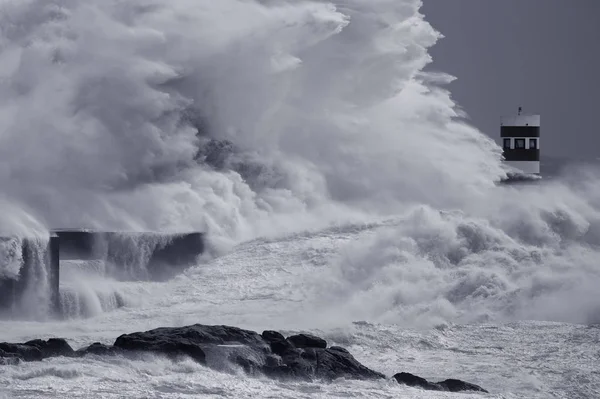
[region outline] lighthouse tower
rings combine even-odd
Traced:
[[[526,115],[522,114],[522,108],[519,107],[517,116],[513,116],[503,117],[501,121],[501,135],[503,148],[503,152],[505,163],[509,166],[516,169],[519,173],[538,175],[540,174],[540,115]]]

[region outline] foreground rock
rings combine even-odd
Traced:
[[[203,364],[215,369],[224,370],[230,369],[232,365],[241,366],[248,374],[264,374],[274,378],[293,378],[307,380],[319,379],[330,380],[343,377],[357,379],[366,379],[385,378],[385,376],[362,365],[347,351],[336,348],[327,348],[326,340],[306,334],[297,335],[286,338],[278,332],[266,331],[261,335],[255,332],[227,326],[216,326],[194,325],[180,328],[161,328],[145,332],[122,335],[114,343],[115,348],[128,351],[143,351],[163,354],[170,357],[186,355]]]
[[[375,379],[386,378],[383,374],[371,370],[358,362],[346,349],[338,347],[327,348],[326,340],[306,334],[297,335],[286,338],[276,331],[264,331],[261,337],[269,344],[271,353],[277,356],[274,364],[266,364],[261,371],[272,377],[295,378],[316,378],[330,380],[342,377],[353,379]]]
[[[448,379],[435,383],[430,382],[423,378],[409,373],[402,372],[394,375],[393,377],[398,383],[413,387],[417,387],[430,390],[456,392],[467,391],[475,391],[488,393],[488,391],[477,385],[459,380],[455,379]]]
[[[197,362],[217,370],[230,371],[240,367],[249,375],[264,375],[277,379],[323,380],[330,381],[339,378],[370,380],[387,378],[383,375],[361,364],[344,348],[335,346],[329,347],[324,339],[308,334],[300,334],[287,337],[276,331],[265,331],[261,334],[251,331],[229,326],[210,326],[197,324],[192,326],[168,328],[158,328],[149,331],[120,335],[111,346],[96,342],[75,352],[64,339],[35,340],[20,344],[0,343],[0,364],[12,364],[22,361],[37,361],[56,356],[78,357],[91,355],[136,357],[144,353],[158,354],[173,359],[188,357]],[[426,389],[456,392],[467,390],[487,392],[479,386],[461,381],[451,379],[434,383],[408,373],[399,373],[394,376],[397,382]]]
[[[22,344],[0,343],[0,358],[28,361],[38,361],[49,357],[62,356],[73,356],[75,353],[68,343],[63,339],[52,338],[48,340],[33,340]]]

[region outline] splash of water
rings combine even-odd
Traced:
[[[15,237],[2,237],[0,240],[0,279],[17,280],[21,269],[23,260],[22,253],[22,241]]]
[[[574,212],[545,213],[537,224],[525,219],[520,230],[511,235],[486,219],[471,217],[461,212],[443,212],[421,206],[410,211],[391,225],[360,236],[343,250],[331,269],[319,274],[312,283],[321,308],[321,318],[344,323],[360,320],[428,327],[447,322],[470,323],[527,320],[546,320],[579,323],[600,323],[600,304],[594,292],[600,281],[600,270],[597,266],[598,250],[597,234],[593,246],[588,243],[591,231],[597,231],[598,222],[593,226]]]
[[[0,249],[0,312],[5,313],[12,317],[21,318],[32,318],[40,320],[44,320],[49,317],[52,303],[52,293],[50,287],[50,256],[48,251],[49,237],[26,238],[14,237],[4,237],[0,240],[1,244]]]
[[[343,1],[336,6],[326,2],[159,1],[139,0],[127,3],[94,1],[4,2],[0,16],[2,28],[0,123],[2,185],[10,188],[10,200],[29,207],[44,225],[139,230],[210,230],[214,236],[241,238],[280,229],[297,229],[289,224],[300,214],[308,214],[304,225],[317,224],[329,213],[328,221],[349,217],[348,203],[371,209],[375,200],[390,206],[403,201],[428,201],[441,204],[462,199],[457,185],[470,193],[490,184],[501,173],[497,146],[474,129],[453,119],[457,114],[448,93],[434,86],[420,70],[430,61],[426,51],[439,37],[417,12],[418,2],[379,1],[371,5],[358,1]],[[215,171],[195,159],[208,138],[234,142],[237,168]]]
[[[75,273],[71,270],[67,278],[62,283],[60,293],[60,297],[61,317],[68,319],[89,318],[130,305],[137,305],[136,301],[119,287],[115,281],[97,275],[89,274],[80,271]]]

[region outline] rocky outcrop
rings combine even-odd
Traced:
[[[306,334],[296,335],[286,338],[278,332],[266,331],[262,335],[263,339],[269,343],[271,352],[280,359],[279,363],[264,365],[263,370],[264,374],[277,378],[291,378],[332,380],[340,377],[355,379],[373,379],[386,378],[383,374],[371,370],[360,363],[345,349],[338,347],[327,348],[327,342],[321,338]]]
[[[22,344],[0,343],[0,358],[9,359],[28,361],[38,361],[49,357],[62,356],[72,356],[76,353],[64,339],[52,338],[48,340],[33,340]]]
[[[402,372],[394,375],[393,377],[398,383],[413,387],[417,387],[430,390],[456,392],[467,391],[475,391],[488,393],[488,391],[477,385],[459,380],[455,379],[448,379],[435,383],[430,382],[423,378],[406,372]]]
[[[54,357],[59,356],[72,356],[76,353],[72,348],[64,339],[56,338],[51,338],[45,341],[40,339],[28,341],[23,345],[37,349],[40,353],[42,358]]]
[[[217,370],[230,371],[236,368],[241,368],[250,375],[265,375],[275,379],[296,379],[308,381],[320,380],[331,381],[340,378],[365,380],[384,379],[385,375],[370,369],[357,361],[347,349],[336,346],[329,347],[324,339],[308,334],[297,334],[286,338],[281,333],[274,331],[265,331],[261,334],[251,331],[229,326],[211,326],[198,324],[184,327],[159,328],[144,332],[119,335],[112,346],[96,342],[75,352],[65,340],[54,338],[47,340],[34,340],[22,344],[0,343],[0,364],[13,364],[22,361],[37,361],[56,356],[86,356],[90,355],[109,356],[136,356],[142,353],[154,353],[173,359],[188,357],[197,362]],[[433,390],[454,392],[466,390],[488,392],[479,386],[458,380],[450,379],[434,383],[408,373],[400,373],[393,376],[397,382],[410,386]]]
[[[266,331],[261,335],[255,332],[234,327],[220,326],[193,325],[179,328],[161,328],[145,332],[122,335],[114,343],[115,348],[128,351],[143,351],[163,354],[172,357],[186,355],[203,364],[216,369],[226,369],[232,365],[241,366],[248,374],[264,374],[274,378],[284,379],[291,378],[307,380],[321,379],[330,380],[342,377],[357,379],[366,379],[385,378],[385,376],[370,369],[361,364],[347,351],[340,348],[327,348],[326,340],[307,334],[300,334],[286,338],[276,331]]]
[[[324,349],[327,347],[327,343],[324,339],[308,334],[299,334],[288,337],[288,341],[292,343],[295,347],[300,348],[320,348]]]
[[[477,385],[467,382],[462,381],[457,379],[446,379],[446,380],[436,383],[441,386],[446,390],[451,392],[472,391],[477,391],[481,392],[490,393],[488,391]]]
[[[434,383],[432,383],[421,377],[405,372],[401,372],[394,375],[393,377],[399,384],[403,384],[412,387],[417,387],[422,388],[428,390],[443,390],[442,387]]]
[[[121,353],[122,355],[123,351],[113,346],[108,346],[99,342],[95,342],[88,346],[77,351],[76,354],[78,356],[84,356],[90,354],[102,356],[114,356]]]

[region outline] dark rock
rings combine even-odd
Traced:
[[[254,346],[236,343],[228,343],[224,344],[211,344],[201,345],[206,355],[206,366],[224,372],[234,372],[237,366],[241,366],[244,371],[248,374],[253,375],[259,374],[263,366],[266,362],[266,358],[270,353],[266,344],[262,342],[261,346]]]
[[[201,364],[205,364],[205,353],[200,347],[186,338],[171,337],[165,336],[161,338],[149,339],[145,339],[138,337],[123,336],[118,338],[114,345],[115,347],[130,351],[149,352],[161,354],[165,355],[171,358],[175,358],[179,356],[188,356]]]
[[[235,327],[218,325],[214,326],[196,324],[191,326],[179,327],[167,327],[159,328],[145,332],[141,332],[120,336],[117,341],[123,337],[134,337],[134,336],[151,338],[168,336],[171,337],[178,337],[187,338],[197,344],[242,344],[254,346],[266,346],[264,341],[260,335],[254,331],[246,330]]]
[[[34,347],[40,350],[41,354],[43,358],[62,356],[68,356],[66,357],[74,356],[75,352],[72,348],[64,339],[58,338],[51,338],[45,341],[40,339],[28,341],[23,345]]]
[[[324,339],[308,334],[299,334],[291,336],[286,339],[293,344],[297,348],[321,348],[325,349],[327,347],[327,343]]]
[[[349,354],[351,353],[346,349],[342,347],[337,346],[333,346],[329,348],[332,351],[336,351],[343,352]]]
[[[392,377],[400,384],[404,384],[411,387],[419,387],[428,390],[436,390],[440,391],[444,389],[440,385],[430,382],[423,378],[406,372],[398,373]]]
[[[238,365],[242,367],[245,373],[251,375],[255,375],[259,374],[262,369],[263,365],[259,362],[258,362],[251,358],[238,355],[232,358],[230,356],[229,360]]]
[[[187,356],[202,364],[217,370],[234,371],[240,367],[251,376],[261,374],[278,379],[325,380],[330,381],[338,378],[361,379],[383,379],[385,376],[366,367],[359,362],[344,348],[335,346],[327,349],[326,340],[307,334],[295,335],[287,339],[280,333],[273,331],[264,331],[261,336],[256,332],[228,326],[209,326],[197,324],[192,326],[169,328],[159,328],[148,331],[122,335],[116,339],[112,347],[96,342],[75,352],[63,339],[35,340],[22,344],[0,344],[0,364],[11,364],[21,360],[31,361],[56,356],[114,355],[119,354],[130,356],[143,352],[160,354],[172,358]],[[447,390],[454,389],[453,381],[447,380]]]
[[[186,355],[202,364],[206,364],[206,355],[202,347],[217,344],[240,344],[249,346],[268,353],[268,347],[260,335],[255,332],[234,327],[224,326],[206,326],[197,324],[192,326],[172,328],[160,328],[148,331],[122,335],[115,341],[114,346],[126,350],[145,351],[164,354],[170,356]]]
[[[316,349],[317,359],[317,367],[316,374],[319,378],[330,379],[342,378],[357,379],[382,379],[386,377],[382,374],[374,371],[361,364],[347,351],[341,351],[338,349]]]
[[[436,384],[442,386],[446,390],[452,392],[471,391],[475,391],[489,393],[488,391],[477,385],[456,379],[447,379]]]
[[[413,387],[418,387],[429,390],[457,392],[466,391],[475,391],[488,393],[488,391],[477,385],[455,379],[449,379],[435,383],[430,382],[423,378],[409,373],[402,372],[394,375],[393,377],[398,383]]]
[[[273,331],[263,331],[262,336],[263,340],[269,344],[270,348],[273,353],[283,357],[290,355],[295,356],[299,354],[298,350],[295,347],[292,343],[285,339],[283,335],[277,332]]]
[[[100,342],[95,342],[87,347],[79,350],[77,352],[78,355],[83,356],[90,354],[105,356],[112,356],[116,355],[122,351],[112,346],[108,346],[104,344],[98,343]]]
[[[19,344],[9,343],[0,343],[0,358],[17,358],[26,361],[38,361],[49,357],[64,356],[74,356],[74,351],[64,339],[52,338],[45,341],[40,339],[38,339]]]
[[[285,337],[280,333],[276,331],[267,330],[262,332],[261,336],[264,340],[268,342],[279,341],[284,341]]]
[[[361,379],[382,379],[386,377],[382,374],[371,370],[360,363],[347,351],[336,349],[310,348],[305,348],[286,353],[282,358],[282,365],[266,365],[263,369],[263,373],[273,378],[286,379],[295,378],[293,379],[312,380],[317,379],[330,381],[338,378]]]
[[[300,358],[303,359],[316,362],[318,357],[316,348],[307,348],[300,351],[299,352]]]
[[[5,358],[16,358],[21,359],[25,361],[39,361],[45,359],[40,349],[36,347],[23,344],[0,343],[0,357]]]
[[[21,361],[21,357],[19,357],[17,353],[7,352],[1,349],[0,350],[0,365],[12,365],[17,364]]]
[[[265,367],[269,368],[272,367],[278,367],[282,365],[281,359],[279,356],[271,355],[267,355],[265,359]]]
[[[277,364],[266,363],[263,369],[264,374],[276,379],[291,379],[289,378],[308,380],[316,379],[331,380],[342,377],[357,379],[374,379],[385,378],[384,375],[371,370],[359,363],[346,349],[339,347],[326,348],[326,341],[320,338],[306,334],[295,335],[286,339],[280,333],[273,331],[263,331],[262,338],[269,344],[273,354],[281,356],[281,363]]]

